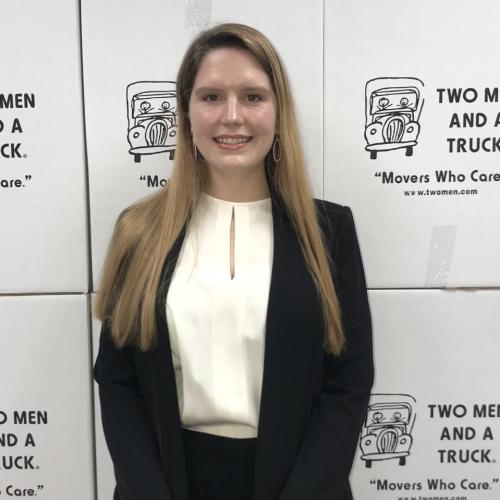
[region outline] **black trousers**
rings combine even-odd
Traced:
[[[190,500],[252,500],[253,493],[254,465],[256,438],[230,438],[186,429],[182,429],[190,494]]]

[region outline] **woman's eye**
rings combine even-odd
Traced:
[[[219,97],[215,94],[209,94],[205,96],[204,96],[203,100],[207,102],[217,102],[218,98]]]
[[[262,99],[260,95],[254,94],[250,94],[247,96],[247,100],[250,102],[260,102]]]

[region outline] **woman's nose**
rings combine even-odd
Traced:
[[[242,120],[242,113],[241,104],[236,97],[228,97],[224,104],[222,117],[222,121],[229,124],[234,123],[240,123]]]

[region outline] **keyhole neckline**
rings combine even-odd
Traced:
[[[209,202],[218,205],[234,207],[233,206],[239,207],[237,206],[255,206],[266,205],[270,203],[271,197],[266,198],[258,200],[246,202],[237,202],[225,200],[218,198],[212,196],[202,191],[201,195]]]

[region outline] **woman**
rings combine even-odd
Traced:
[[[222,24],[200,34],[186,51],[177,79],[179,131],[175,165],[166,187],[123,211],[116,224],[104,267],[95,312],[103,324],[94,375],[99,387],[104,433],[114,465],[117,484],[114,498],[122,500],[330,500],[351,498],[348,478],[373,379],[370,315],[363,269],[350,208],[312,198],[304,164],[288,80],[275,49],[261,33],[244,25]]]

